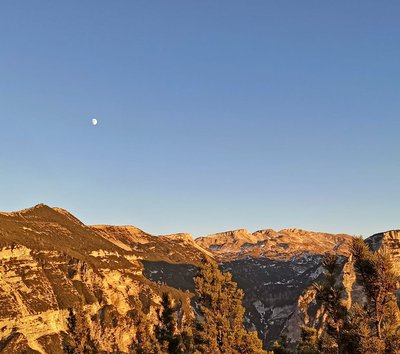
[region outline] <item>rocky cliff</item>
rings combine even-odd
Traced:
[[[161,293],[167,290],[184,303],[189,303],[194,288],[193,277],[201,260],[208,257],[218,260],[222,269],[232,272],[233,276],[245,293],[246,323],[249,328],[257,329],[266,345],[282,334],[288,334],[294,341],[298,336],[299,324],[318,321],[318,309],[311,286],[322,274],[321,259],[326,252],[340,255],[343,266],[341,280],[348,291],[348,303],[360,296],[350,254],[351,236],[311,232],[295,229],[276,231],[268,229],[250,233],[246,230],[230,231],[194,239],[188,234],[153,236],[133,226],[85,225],[64,209],[52,208],[41,204],[29,209],[10,213],[0,213],[0,351],[5,352],[62,353],[61,344],[67,323],[68,308],[78,303],[82,303],[91,324],[90,333],[106,352],[117,346],[121,352],[127,352],[135,331],[133,308],[139,299],[149,320],[155,322]],[[368,241],[374,250],[389,253],[399,270],[399,230],[373,235]]]
[[[351,236],[343,234],[336,235],[324,233],[311,232],[297,229],[287,229],[279,231],[268,229],[250,234],[247,230],[239,230],[216,234],[195,241],[204,248],[210,250],[221,263],[222,268],[232,272],[233,278],[245,292],[244,302],[247,312],[247,321],[259,331],[266,344],[270,343],[282,334],[287,334],[294,342],[299,336],[299,324],[306,320],[300,311],[307,296],[307,288],[321,276],[323,270],[321,263],[324,253],[332,253],[341,256],[345,259],[350,254]]]
[[[400,258],[400,230],[392,230],[385,232],[376,234],[365,240],[370,246],[372,250],[385,253],[390,257],[392,261],[395,266],[395,271],[400,275]]]
[[[105,351],[111,351],[116,342],[120,351],[127,352],[132,341],[133,325],[130,315],[135,299],[139,298],[147,309],[149,319],[155,319],[155,310],[159,304],[161,292],[166,290],[165,285],[154,283],[143,277],[143,259],[160,260],[172,263],[180,263],[190,259],[195,264],[205,255],[192,240],[181,235],[155,237],[133,227],[86,226],[65,210],[43,205],[13,213],[0,213],[0,347],[3,352],[19,352],[26,350],[43,353],[61,353],[62,332],[66,330],[66,320],[69,308],[78,303],[83,303],[87,313],[92,319],[91,333]],[[112,325],[101,319],[111,314],[117,320]],[[185,294],[175,291],[173,295],[184,298]]]
[[[295,312],[290,316],[282,333],[287,335],[293,342],[299,338],[300,333],[298,324],[301,323],[312,327],[321,329],[324,322],[324,312],[316,299],[316,291],[314,287],[310,286],[299,296]],[[342,304],[349,309],[354,303],[365,304],[366,300],[366,295],[364,289],[361,284],[360,275],[356,272],[352,255],[340,258],[340,274],[338,274],[337,285],[342,286],[343,288]],[[400,230],[392,230],[374,235],[364,240],[372,251],[382,253],[388,256],[391,260],[394,272],[400,275]],[[400,306],[400,276],[399,278],[398,289],[396,292],[399,308]]]

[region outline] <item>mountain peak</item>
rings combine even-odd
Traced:
[[[213,234],[206,236],[208,238],[219,238],[220,240],[225,239],[230,239],[231,241],[238,240],[242,240],[242,239],[251,237],[251,233],[246,229],[236,229],[234,230],[226,231]]]
[[[31,213],[41,209],[51,209],[50,207],[42,203],[38,203],[40,204],[35,205],[32,207],[30,207],[14,211],[6,212],[0,212],[2,214],[22,214]]]
[[[48,208],[52,208],[47,205],[43,203],[40,203],[30,208],[27,209],[33,209]]]
[[[37,218],[43,216],[44,214],[48,214],[55,213],[55,211],[50,207],[42,203],[31,207],[15,211],[7,212],[0,212],[0,215],[7,217],[16,218],[24,218],[22,219],[31,218]]]
[[[190,242],[193,242],[193,238],[191,234],[187,233],[175,233],[177,234],[161,235],[169,239],[174,240]]]

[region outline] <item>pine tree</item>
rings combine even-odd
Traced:
[[[318,346],[318,337],[316,329],[311,327],[306,326],[302,325],[304,326],[301,326],[301,340],[298,346],[298,352],[302,354],[317,354],[319,353]]]
[[[325,332],[325,336],[321,338],[322,345],[330,349],[332,352],[337,353],[341,352],[341,330],[346,319],[347,309],[342,303],[343,285],[337,285],[337,276],[340,270],[337,255],[325,254],[322,264],[325,269],[324,279],[320,283],[314,284],[314,287],[317,291],[316,299],[321,301],[325,312],[327,315]],[[305,330],[304,326],[301,330]]]
[[[186,291],[184,300],[180,303],[180,307],[179,311],[181,312],[180,321],[180,328],[182,340],[184,345],[186,354],[191,354],[195,353],[195,349],[193,332],[195,324],[195,315],[192,308],[190,299],[191,297],[189,291]],[[182,311],[185,309],[186,307],[186,311]]]
[[[262,343],[257,336],[245,330],[243,323],[244,313],[244,309],[242,305],[243,293],[232,280],[231,273],[220,273],[217,263],[205,260],[200,268],[198,273],[194,279],[196,288],[198,311],[199,316],[195,325],[195,335],[196,349],[201,353],[211,353],[215,354],[228,353],[232,354],[241,353],[251,354],[260,353],[265,353],[262,349]]]
[[[352,251],[355,261],[355,267],[361,277],[361,281],[367,298],[367,304],[365,310],[374,331],[371,334],[376,337],[374,340],[376,349],[376,353],[395,353],[400,351],[400,335],[399,310],[395,294],[398,278],[394,272],[392,263],[386,254],[378,252],[372,252],[366,243],[360,238],[355,238],[353,242]]]
[[[385,254],[372,252],[362,238],[354,238],[352,248],[352,254],[354,258],[358,279],[363,287],[366,295],[366,305],[355,304],[348,310],[341,302],[343,290],[341,286],[336,285],[339,268],[337,256],[325,256],[323,263],[326,270],[324,280],[320,283],[314,285],[317,291],[317,297],[322,303],[328,317],[326,328],[318,340],[318,350],[323,353],[385,354],[400,353],[400,313],[394,292],[398,281],[389,258]],[[311,340],[302,327],[302,341],[298,348]]]
[[[65,351],[69,354],[93,354],[98,352],[97,345],[92,339],[90,335],[90,329],[88,324],[87,315],[82,304],[78,303],[74,308],[69,308],[69,315],[67,319],[67,338],[65,338],[63,345]]]
[[[273,344],[271,349],[272,349],[274,354],[287,354],[291,353],[289,346],[288,339],[286,335],[281,335],[278,340],[276,340]]]
[[[176,314],[178,307],[173,305],[171,296],[167,293],[163,293],[162,296],[162,303],[161,301],[162,309],[158,312],[158,316],[160,324],[156,328],[156,336],[159,342],[162,349],[168,353],[175,354],[185,353],[190,354],[190,339],[188,333],[185,331],[183,335],[178,330],[177,325]]]
[[[151,328],[151,324],[146,315],[143,311],[143,307],[142,303],[139,298],[133,299],[134,303],[133,309],[131,312],[131,316],[133,319],[136,329],[133,342],[130,347],[132,354],[157,354],[162,353],[158,342],[156,337],[155,337],[153,328]]]
[[[354,304],[349,311],[342,329],[342,344],[341,348],[343,353],[366,354],[375,354],[384,352],[384,342],[374,335],[371,324],[370,326],[371,321],[365,309],[360,304]]]

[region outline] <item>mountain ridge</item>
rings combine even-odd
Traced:
[[[169,235],[152,235],[134,226],[86,225],[65,209],[39,204],[33,207],[14,212],[0,212],[0,302],[3,306],[0,311],[0,343],[8,343],[11,352],[29,348],[40,353],[61,353],[61,341],[66,328],[67,309],[83,298],[86,310],[95,319],[107,309],[112,308],[121,325],[108,327],[95,320],[89,329],[104,350],[111,350],[110,338],[116,338],[122,352],[126,352],[129,344],[126,334],[134,330],[134,324],[125,319],[133,305],[133,299],[139,297],[146,305],[149,320],[156,321],[161,292],[168,291],[183,303],[191,302],[194,286],[192,277],[196,272],[196,268],[204,258],[217,260],[222,270],[231,272],[233,278],[244,291],[245,321],[248,328],[257,329],[266,347],[282,334],[288,334],[295,340],[299,335],[299,324],[305,323],[317,315],[308,309],[316,306],[308,288],[321,277],[323,270],[321,263],[323,255],[327,252],[339,255],[346,270],[346,286],[349,296],[353,296],[356,277],[349,258],[352,236],[344,234],[332,234],[294,229],[285,229],[278,231],[270,229],[259,230],[252,233],[245,229],[232,230],[194,239],[188,232]],[[399,262],[400,246],[400,231],[394,230],[373,235],[366,240],[378,251],[389,252],[394,262]]]

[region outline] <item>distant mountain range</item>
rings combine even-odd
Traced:
[[[146,308],[149,319],[155,320],[161,292],[170,291],[175,298],[190,301],[194,289],[193,276],[202,258],[212,258],[219,262],[221,269],[232,272],[233,278],[244,291],[245,318],[247,327],[256,329],[266,346],[285,333],[293,343],[299,338],[299,324],[313,324],[320,320],[312,285],[322,274],[321,260],[325,253],[336,253],[342,260],[342,273],[340,278],[346,290],[348,303],[362,297],[362,290],[358,286],[350,252],[352,236],[344,234],[337,235],[293,229],[277,231],[268,229],[250,233],[246,230],[229,231],[195,239],[186,233],[157,236],[149,234],[133,226],[85,225],[66,210],[40,204],[34,207],[16,212],[0,214],[0,348],[3,352],[62,353],[61,344],[62,332],[66,330],[66,321],[69,307],[82,300],[93,319],[91,332],[106,351],[110,349],[111,337],[123,351],[129,351],[131,324],[124,319],[131,308],[133,297],[138,296]],[[400,274],[400,231],[389,231],[371,236],[367,241],[373,250],[389,254]],[[104,314],[112,308],[118,321],[111,325],[102,320]]]

